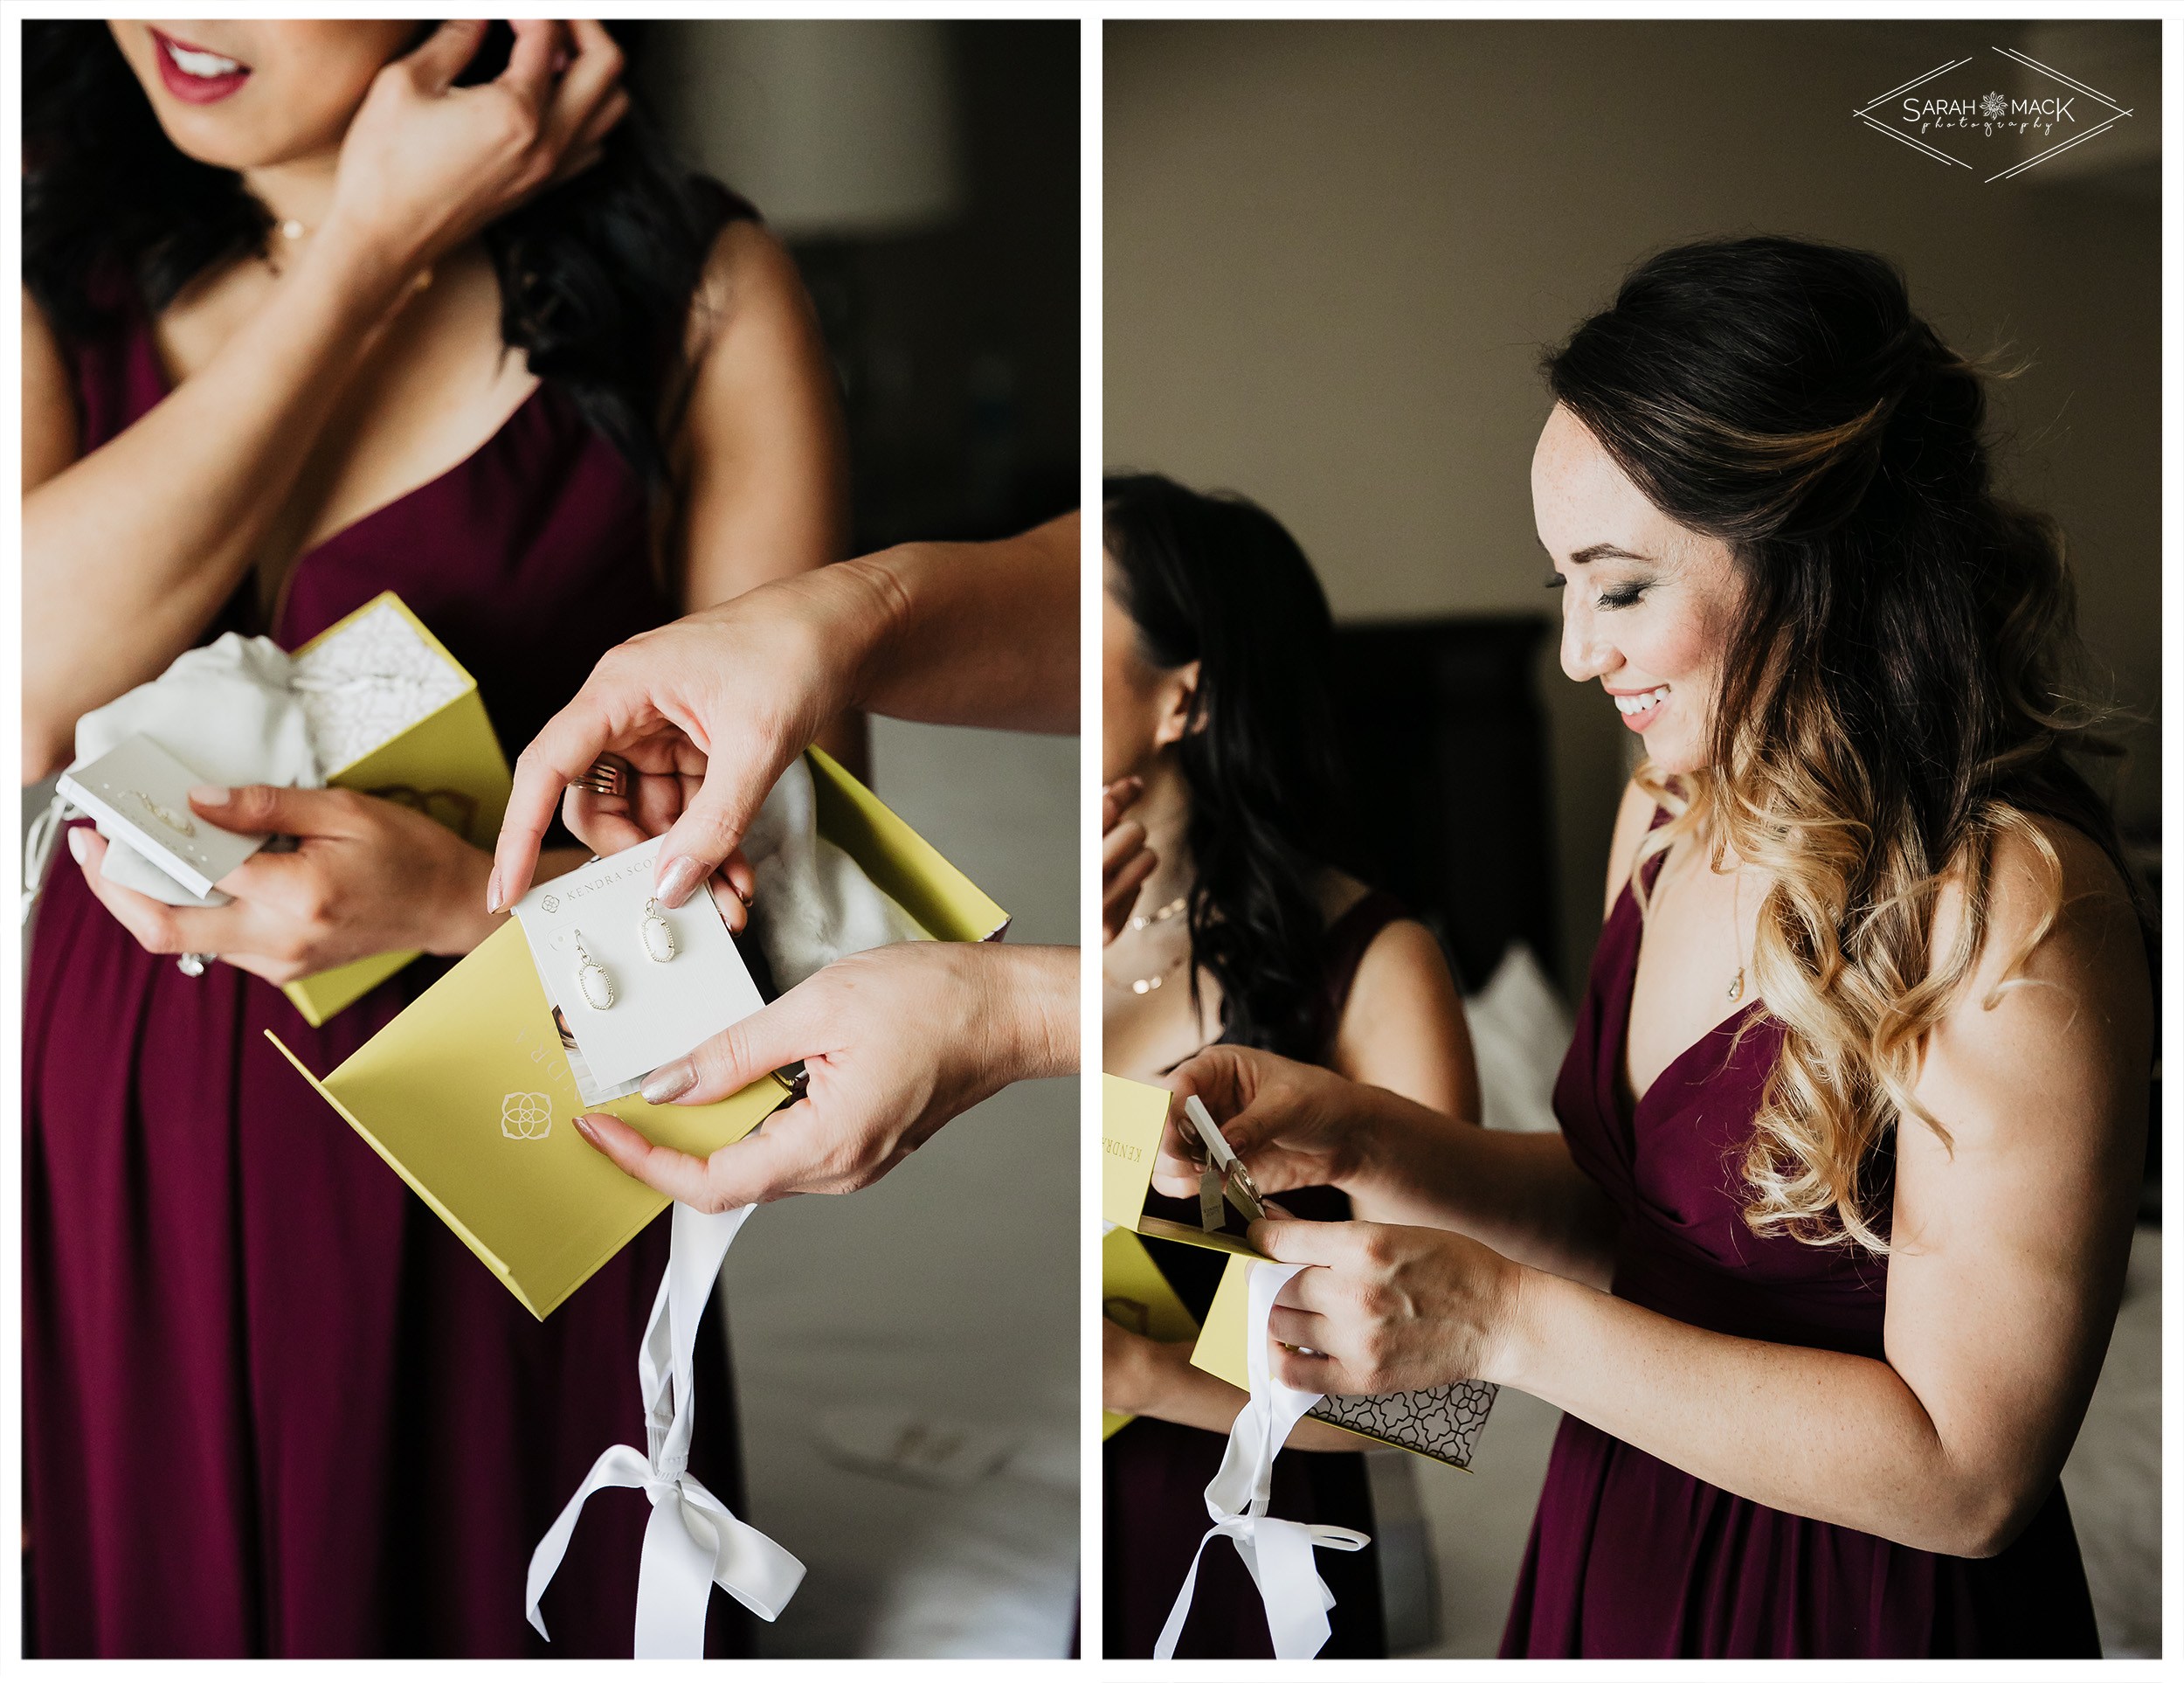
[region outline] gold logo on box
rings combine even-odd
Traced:
[[[536,1139],[549,1137],[551,1126],[551,1106],[549,1094],[535,1092],[511,1092],[504,1095],[501,1116],[501,1131],[503,1137],[514,1139]]]

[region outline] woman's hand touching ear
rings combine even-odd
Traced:
[[[445,22],[414,51],[388,65],[376,78],[345,137],[324,233],[351,236],[360,246],[393,259],[404,272],[420,269],[520,203],[595,160],[605,135],[627,111],[628,96],[620,86],[623,54],[598,22],[518,19],[511,24],[516,38],[506,69],[492,81],[457,87],[454,80],[476,54],[487,26],[479,20]]]

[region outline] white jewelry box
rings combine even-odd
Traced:
[[[198,897],[211,895],[214,884],[265,846],[270,837],[227,831],[197,817],[190,808],[188,791],[207,780],[146,736],[129,737],[100,758],[61,775],[58,791],[93,818],[110,842],[127,846]]]

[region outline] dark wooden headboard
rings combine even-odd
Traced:
[[[1561,967],[1545,717],[1534,682],[1539,653],[1555,629],[1545,617],[1480,615],[1386,622],[1353,622],[1337,626],[1332,685],[1338,734],[1354,807],[1362,872],[1396,896],[1440,934],[1466,991],[1480,987],[1512,941],[1528,944],[1549,974],[1566,986]]]

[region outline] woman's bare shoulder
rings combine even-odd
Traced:
[[[690,309],[686,395],[670,401],[670,455],[684,497],[674,564],[686,607],[708,606],[764,582],[819,567],[847,553],[846,442],[832,362],[793,259],[778,239],[759,223],[740,218],[721,229]]]
[[[1368,1005],[1374,997],[1392,999],[1420,984],[1431,983],[1436,987],[1453,987],[1452,974],[1440,939],[1425,923],[1407,916],[1390,919],[1374,936],[1360,957],[1351,997],[1355,1002],[1362,991]]]
[[[1397,918],[1379,930],[1361,956],[1337,1029],[1332,1066],[1350,1079],[1386,1088],[1441,1112],[1471,1121],[1477,1118],[1476,1068],[1462,999],[1438,938],[1426,925],[1412,918]]]
[[[1977,960],[1956,1008],[1991,1010],[1995,988],[2013,986],[2019,978],[2088,987],[2126,1008],[2132,997],[2150,998],[2150,980],[2138,909],[2117,864],[2097,842],[2071,824],[2035,816],[2022,828],[2005,829],[1994,841],[1987,869],[1986,925]],[[1936,900],[1930,944],[1936,965],[1946,963],[1962,934],[1967,901],[1965,879],[1959,872],[1945,880]]]
[[[2070,826],[2040,819],[2026,833],[2005,833],[1994,844],[1988,876],[1986,924],[1977,960],[1947,1001],[1924,1048],[1916,1091],[1949,1132],[1958,1152],[2021,1144],[2076,1160],[2130,1155],[2143,1120],[2153,1051],[2153,993],[2139,917],[2119,872],[2098,844]],[[1945,883],[1938,897],[1930,944],[1935,965],[1946,965],[1962,932],[1968,901],[1961,878]],[[1904,1141],[1908,1160],[1940,1146],[1914,1129]]]
[[[715,235],[698,286],[692,297],[686,330],[686,352],[695,368],[731,332],[772,325],[778,330],[787,319],[801,322],[809,315],[808,301],[795,260],[777,236],[755,218],[739,217],[729,220]]]

